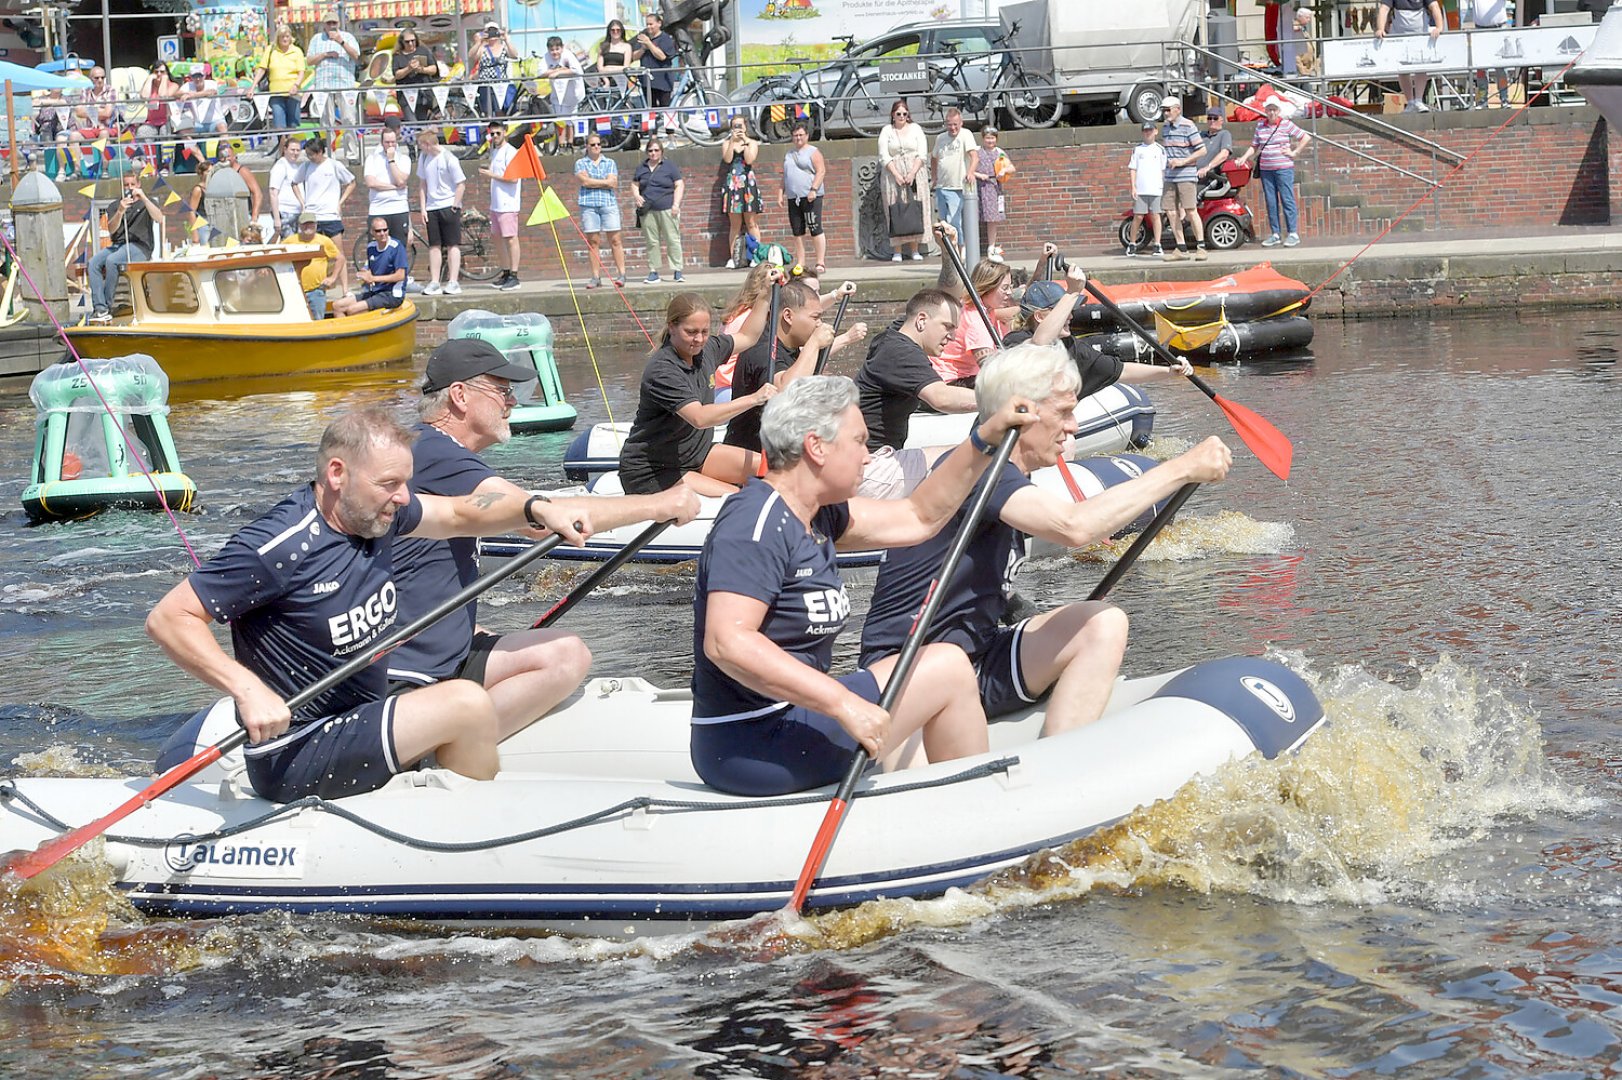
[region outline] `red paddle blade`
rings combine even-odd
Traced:
[[[831,801],[786,909],[796,914],[801,913],[814,881],[820,872],[838,832],[848,803],[843,799],[836,797]]]
[[[1282,480],[1289,478],[1293,456],[1293,446],[1289,439],[1271,423],[1250,409],[1212,393],[1211,397],[1227,416],[1241,439],[1267,468]]]

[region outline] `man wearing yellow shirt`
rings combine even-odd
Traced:
[[[299,242],[318,247],[321,253],[306,263],[301,271],[301,284],[313,319],[324,319],[327,314],[326,291],[336,283],[343,267],[344,254],[333,240],[317,231],[317,216],[312,211],[303,211],[297,221]]]

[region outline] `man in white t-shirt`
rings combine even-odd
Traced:
[[[550,80],[550,101],[553,115],[559,117],[572,117],[579,111],[585,89],[584,70],[579,60],[572,51],[566,48],[561,37],[554,35],[547,40],[546,69],[541,76]],[[572,142],[572,127],[566,125],[561,131],[563,146]]]
[[[179,92],[173,123],[177,135],[195,136],[227,132],[228,126],[220,100],[219,83],[209,78],[206,65],[195,63]],[[195,141],[188,139],[181,145],[194,160],[201,160],[203,154]]]
[[[1489,30],[1514,26],[1516,20],[1508,14],[1506,0],[1473,0],[1471,11],[1474,28],[1480,30]],[[1502,67],[1480,71],[1483,80],[1478,83],[1473,107],[1486,108],[1490,103],[1488,83],[1484,80],[1495,78],[1500,108],[1509,108],[1509,86],[1511,79],[1519,76],[1518,69]],[[1489,56],[1496,51],[1496,47],[1481,51]]]
[[[480,175],[489,178],[491,183],[490,206],[491,227],[498,264],[502,267],[502,274],[491,286],[505,292],[520,287],[516,269],[519,259],[518,225],[517,220],[521,204],[521,180],[506,181],[502,177],[517,155],[517,150],[507,131],[499,125],[492,125],[490,131],[493,147],[488,167],[480,167]]]
[[[962,232],[962,219],[966,182],[970,161],[976,150],[974,137],[964,129],[960,110],[954,106],[947,110],[945,131],[936,137],[931,156],[931,187],[935,193],[937,220],[949,223],[961,238]]]
[[[1159,258],[1165,257],[1161,247],[1161,202],[1164,190],[1167,159],[1166,151],[1158,142],[1159,127],[1153,121],[1142,124],[1142,142],[1134,149],[1129,165],[1133,196],[1132,215],[1141,217],[1152,238],[1152,247],[1145,252]],[[1138,244],[1128,245],[1126,255],[1131,256],[1138,254]],[[1140,227],[1137,235],[1141,244],[1144,234]]]
[[[391,237],[402,245],[408,245],[410,211],[408,193],[411,163],[409,154],[399,146],[399,136],[396,130],[387,127],[379,134],[379,147],[368,154],[363,167],[363,176],[368,192],[368,217],[382,217],[388,223]]]
[[[277,239],[284,239],[298,233],[298,219],[304,208],[297,187],[298,173],[302,166],[302,143],[295,137],[290,137],[284,142],[281,155],[272,167],[269,177],[270,202],[278,222]]]
[[[458,295],[462,290],[459,282],[460,260],[460,233],[466,179],[460,160],[440,146],[437,128],[425,127],[418,132],[418,168],[425,225],[429,248],[429,282],[424,291],[426,295]],[[446,269],[446,283],[440,284],[440,272],[442,261]]]
[[[306,162],[299,169],[295,185],[304,207],[317,215],[317,232],[333,238],[343,235],[342,209],[355,191],[355,177],[343,163],[329,156],[326,138],[317,135],[305,143]],[[347,259],[340,280],[340,294],[348,292]]]

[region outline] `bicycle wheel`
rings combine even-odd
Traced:
[[[796,122],[794,111],[795,98],[791,87],[778,86],[772,88],[769,94],[761,98],[757,108],[757,120],[755,125],[762,141],[770,143],[785,143],[791,141],[793,126]],[[799,102],[804,103],[803,97]]]
[[[876,74],[861,80],[856,84],[845,103],[845,114],[848,125],[860,136],[876,137],[888,122],[889,100]]]
[[[917,104],[913,108],[913,118],[930,135],[944,130],[947,109],[957,108],[967,115],[970,111],[964,92],[952,77],[946,77],[935,83],[927,93],[917,100]]]
[[[679,93],[673,102],[673,108],[677,114],[677,135],[699,145],[717,146],[727,125],[729,104],[723,95],[701,83],[691,83]]]
[[[502,271],[495,257],[494,244],[488,218],[463,215],[461,233],[461,275],[480,282],[495,279]]]
[[[1003,105],[1016,125],[1028,129],[1048,128],[1056,124],[1063,111],[1063,103],[1055,85],[1032,75],[1022,73],[1013,77],[1002,90]]]

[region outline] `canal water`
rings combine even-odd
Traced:
[[[976,888],[927,903],[883,903],[816,918],[793,935],[769,927],[620,944],[500,932],[460,933],[366,920],[266,917],[193,923],[149,922],[121,905],[93,864],[0,898],[0,1075],[184,1077],[941,1077],[1114,1075],[1603,1076],[1622,1070],[1622,752],[1616,748],[1622,697],[1615,647],[1622,578],[1615,541],[1619,339],[1610,315],[1320,323],[1311,361],[1226,367],[1209,375],[1219,392],[1267,417],[1295,440],[1295,474],[1283,485],[1240,449],[1229,481],[1206,488],[1112,595],[1134,619],[1128,673],[1147,673],[1236,652],[1269,652],[1309,676],[1331,722],[1289,761],[1237,763],[1097,836]],[[19,505],[34,420],[25,396],[0,395],[0,773],[87,775],[145,770],[174,716],[214,696],[175,671],[140,632],[144,612],[190,565],[177,533],[159,516],[124,514],[28,529]],[[411,368],[312,380],[290,395],[266,386],[190,390],[171,417],[184,465],[203,491],[203,513],[182,518],[186,540],[202,556],[313,471],[313,444],[326,418],[348,401],[408,402]],[[569,617],[597,654],[596,672],[684,682],[689,666],[690,570],[629,570]],[[585,423],[631,412],[640,352],[598,348],[607,387],[571,359],[564,378]],[[1207,398],[1176,384],[1156,391],[1158,448],[1169,452],[1227,426]],[[1084,597],[1107,568],[1107,551],[1033,560],[1022,591],[1047,604]],[[562,568],[502,586],[483,609],[496,629],[528,625],[579,571]],[[514,440],[488,456],[519,482],[557,485],[567,434]],[[869,580],[856,576],[852,598],[864,609]]]

